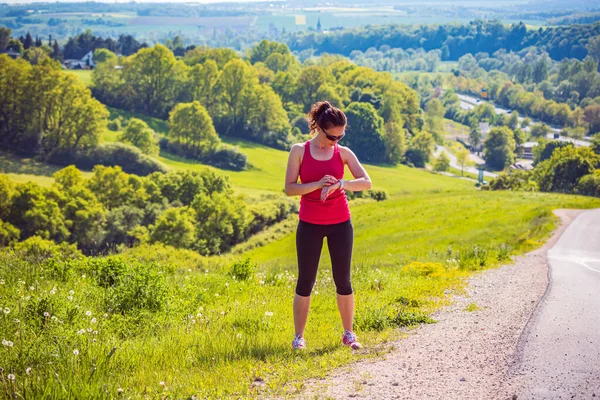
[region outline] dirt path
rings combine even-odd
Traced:
[[[578,210],[560,210],[555,213],[562,219],[562,224],[544,246],[534,251],[515,258],[513,264],[481,272],[470,278],[466,295],[456,296],[452,305],[436,312],[433,316],[438,322],[399,333],[408,336],[394,343],[394,349],[383,359],[361,361],[343,369],[328,379],[309,381],[299,398],[372,399],[444,399],[453,398],[476,399],[511,399],[515,393],[508,393],[500,388],[500,383],[505,380],[521,335],[536,306],[546,291],[548,280],[547,250],[555,243],[571,221],[582,211]],[[469,312],[464,309],[471,303],[475,303],[479,309]]]

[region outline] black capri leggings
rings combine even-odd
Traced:
[[[336,292],[341,295],[348,295],[352,294],[350,275],[353,241],[353,227],[351,219],[341,223],[326,225],[313,224],[300,220],[296,231],[296,242],[298,265],[298,279],[296,287],[296,294],[303,296],[310,296],[315,281],[324,238],[326,237],[331,260],[333,277],[336,287]]]

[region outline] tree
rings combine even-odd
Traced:
[[[461,176],[464,176],[464,172],[465,168],[471,164],[470,159],[470,151],[461,145],[457,145],[455,148],[455,153],[457,161],[458,164],[461,170]]]
[[[216,132],[211,119],[205,107],[197,101],[189,103],[178,103],[169,114],[169,120],[170,128],[169,137],[199,158],[205,157],[215,152],[220,142],[220,140]]]
[[[542,123],[538,123],[538,124],[533,125],[530,132],[532,137],[537,138],[546,138],[549,133],[550,133],[550,129],[546,124]]]
[[[590,148],[592,151],[599,155],[600,155],[600,135],[595,135],[591,143]]]
[[[26,50],[34,46],[33,38],[29,32],[29,31],[26,34],[25,38],[23,41],[23,46],[25,50]]]
[[[397,111],[384,125],[384,139],[386,151],[386,161],[387,161],[393,164],[399,164],[402,160],[407,149],[406,142],[406,137],[403,126],[403,122],[400,114]]]
[[[167,209],[163,214],[159,216],[151,230],[150,240],[153,242],[160,242],[164,244],[179,248],[191,248],[195,241],[195,215],[193,211],[187,207],[180,207]]]
[[[0,52],[2,52],[6,51],[9,45],[10,40],[12,36],[12,31],[11,29],[1,25],[0,30]]]
[[[416,167],[420,168],[424,168],[425,164],[429,162],[432,153],[435,146],[435,142],[433,136],[424,130],[413,137],[406,153],[406,159]]]
[[[218,89],[217,84],[219,81],[220,73],[217,64],[214,60],[209,59],[204,62],[204,64],[197,64],[192,67],[189,73],[190,80],[191,100],[198,100],[208,111],[213,117],[216,113],[216,106],[218,102]]]
[[[572,193],[580,178],[593,172],[595,168],[600,162],[600,157],[587,147],[576,148],[572,146],[568,146],[555,149],[550,158],[539,163],[534,170],[534,178],[542,191],[568,193]]]
[[[317,92],[320,86],[328,81],[327,71],[324,68],[316,66],[310,66],[302,69],[297,79],[296,86],[295,100],[299,103],[303,105],[305,113],[310,109],[311,105],[318,101]]]
[[[116,65],[118,60],[116,54],[107,49],[103,48],[99,48],[94,51],[93,56],[94,61],[96,64],[100,63],[109,62],[113,64],[114,65]]]
[[[427,104],[426,118],[425,119],[427,130],[432,133],[437,143],[441,143],[443,141],[444,131],[444,124],[443,117],[444,119],[445,110],[440,100],[436,98],[432,98]]]
[[[479,128],[475,123],[470,129],[469,138],[469,143],[475,148],[477,148],[481,143],[482,136],[481,132]]]
[[[46,51],[45,51],[40,47],[30,47],[30,48],[26,50],[23,56],[28,61],[33,65],[37,65],[41,63],[44,59],[49,58],[49,57]]]
[[[248,112],[248,128],[253,138],[263,143],[280,148],[286,148],[291,144],[288,135],[290,129],[289,120],[287,113],[283,107],[280,97],[276,94],[270,86],[266,85],[258,85],[250,98],[250,108]]]
[[[153,47],[141,49],[135,54],[125,59],[123,63],[123,82],[126,87],[124,92],[127,96],[127,100],[131,109],[140,111],[152,116],[163,118],[167,116],[168,112],[176,103],[182,89],[181,85],[184,81],[186,68],[182,61],[176,60],[172,52],[163,45],[158,44]]]
[[[368,162],[381,162],[385,160],[386,156],[386,150],[382,130],[384,122],[382,118],[378,115],[373,105],[366,103],[362,103],[353,102],[346,108],[346,113],[348,125],[346,129],[348,135],[344,138],[356,154],[358,158]]]
[[[239,130],[244,128],[244,123],[247,116],[247,111],[250,104],[246,101],[258,84],[258,80],[254,69],[245,62],[238,59],[233,59],[225,65],[218,81],[219,88],[222,92],[221,100],[224,104],[225,114],[225,121],[222,122],[227,126],[222,133],[227,134],[233,131]]]
[[[592,58],[598,62],[600,62],[600,35],[599,35],[589,39],[586,47],[588,51],[588,53]]]
[[[592,135],[600,132],[600,105],[595,104],[585,107],[584,111],[584,115],[585,121],[589,126],[589,133]]]
[[[119,137],[119,141],[131,144],[137,147],[145,154],[156,156],[159,154],[159,147],[155,132],[142,120],[135,118],[131,118],[122,133]]]
[[[446,151],[441,151],[440,155],[437,158],[434,163],[433,170],[439,172],[445,172],[449,170],[450,166],[450,161],[448,157],[445,152]]]
[[[484,158],[487,164],[493,168],[500,170],[513,163],[515,158],[514,152],[516,145],[514,138],[514,134],[508,127],[495,127],[490,132],[484,143]]]
[[[512,130],[514,130],[518,128],[519,122],[519,114],[516,110],[512,112],[508,121],[507,126]]]
[[[261,42],[253,47],[250,53],[249,59],[251,64],[254,64],[258,62],[265,62],[269,56],[274,54],[289,55],[290,51],[288,47],[285,43],[281,43],[267,40],[263,39]]]

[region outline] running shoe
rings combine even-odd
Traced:
[[[353,349],[358,349],[362,348],[362,346],[359,341],[358,343],[357,337],[353,332],[346,330],[345,330],[342,336],[342,341],[343,345],[349,347]]]
[[[304,350],[306,347],[306,343],[304,337],[300,335],[296,335],[293,340],[292,343],[292,349],[295,350]]]

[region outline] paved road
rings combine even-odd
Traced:
[[[461,94],[457,94],[460,100],[460,106],[462,109],[469,110],[474,109],[477,105],[482,104],[488,102],[485,100],[479,99],[475,97],[467,95]],[[572,142],[577,146],[590,146],[590,142],[585,140],[579,140],[570,138],[560,135],[558,139],[554,139],[554,134],[561,134],[561,129],[553,126],[549,126],[550,132],[547,136],[548,140],[549,139]],[[507,114],[509,110],[494,105],[494,109],[496,114]],[[520,122],[524,120],[524,116],[519,116],[519,120]],[[532,123],[536,123],[540,121],[535,119],[531,119]],[[528,127],[524,129],[529,132],[530,128]]]
[[[600,209],[585,211],[573,221],[558,241],[548,253],[550,268],[548,289],[521,338],[517,355],[517,362],[511,369],[511,375],[516,376],[522,381],[521,389],[517,391],[518,399],[585,399],[600,398]]]

